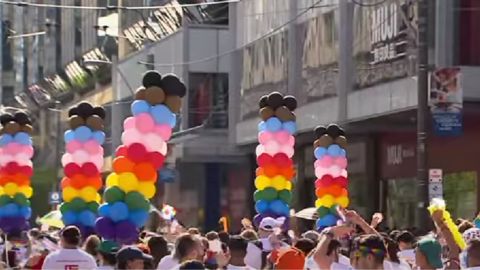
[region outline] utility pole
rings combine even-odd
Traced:
[[[4,29],[3,10],[3,4],[0,4],[0,104],[3,104],[3,63],[4,37],[4,32],[3,34]]]
[[[428,164],[427,160],[428,156],[427,137],[427,122],[429,112],[428,109],[428,27],[428,0],[417,0],[418,10],[418,21],[417,66],[418,70],[417,79],[418,103],[417,114],[417,200],[418,202],[416,214],[416,226],[420,229],[426,229],[430,223],[426,208],[429,204],[428,199]]]

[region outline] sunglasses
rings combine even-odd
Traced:
[[[353,256],[356,258],[365,257],[371,254],[377,257],[382,257],[386,254],[385,253],[383,250],[374,248],[370,248],[365,246],[358,246],[353,252]]]

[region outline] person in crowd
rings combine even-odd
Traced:
[[[229,263],[226,267],[227,270],[245,270],[247,269],[245,263],[245,258],[247,250],[248,240],[240,236],[235,235],[230,237],[229,243],[228,245],[230,254],[230,258]]]
[[[468,230],[472,228],[475,228],[475,225],[471,222],[468,220],[461,220],[460,224],[458,224],[458,229],[460,233],[463,233]]]
[[[229,243],[230,235],[229,233],[224,231],[220,231],[218,234],[220,241],[228,246]]]
[[[366,234],[359,237],[355,243],[350,255],[351,261],[352,266],[356,269],[384,269],[384,260],[386,256],[387,252],[383,239],[380,235],[376,234]]]
[[[157,269],[173,269],[178,266],[182,263],[189,260],[198,260],[202,261],[205,254],[205,249],[200,238],[198,236],[186,233],[179,236],[176,241],[175,246],[174,254],[166,256],[162,258],[158,265]]]
[[[304,238],[309,239],[313,241],[315,245],[317,245],[320,237],[320,235],[317,231],[313,230],[310,230],[305,232],[301,235],[303,239]]]
[[[106,240],[106,241],[101,242],[97,248],[97,259],[99,267],[96,269],[101,270],[112,270],[115,268],[116,262],[116,253],[117,253],[119,249],[119,245],[115,242]]]
[[[436,239],[429,237],[424,237],[417,243],[417,247],[415,249],[415,256],[416,256],[415,260],[416,266],[420,269],[439,269],[443,268],[442,257],[442,248],[440,244]]]
[[[480,270],[480,239],[472,239],[468,244],[466,250],[466,267],[471,270]]]
[[[412,233],[406,230],[399,232],[396,238],[394,238],[398,244],[399,249],[398,256],[401,260],[405,261],[409,264],[411,265],[415,264],[415,252],[414,254],[415,237]]]
[[[298,239],[294,245],[295,248],[303,252],[304,255],[307,256],[309,255],[311,251],[315,248],[316,244],[314,241],[308,238],[300,238],[299,241]]]
[[[220,239],[218,233],[214,231],[212,231],[208,232],[206,235],[205,233],[205,238],[209,241],[218,240]]]
[[[167,240],[162,236],[158,235],[159,236],[153,236],[148,239],[147,244],[150,250],[150,253],[153,258],[153,266],[157,266],[161,259],[168,255],[169,255],[168,244]]]
[[[283,250],[281,251],[280,251],[277,259],[274,265],[274,269],[285,270],[297,269],[301,269],[304,267],[305,263],[305,256],[304,252],[294,247]]]
[[[66,226],[60,233],[60,241],[61,249],[52,253],[47,256],[43,265],[41,269],[83,269],[87,270],[92,269],[96,269],[96,264],[95,260],[91,255],[79,248],[81,241],[81,235],[80,231],[77,227],[73,226]]]
[[[145,269],[145,262],[153,259],[151,256],[144,253],[136,246],[126,246],[119,250],[116,255],[117,265],[116,269]]]
[[[249,241],[255,241],[259,239],[258,236],[258,235],[255,231],[251,229],[247,229],[247,230],[242,231],[240,235],[243,238],[248,240]]]
[[[180,265],[178,269],[181,270],[202,270],[206,269],[204,265],[201,261],[195,260],[187,260]]]
[[[97,250],[101,242],[100,238],[96,235],[91,235],[87,237],[83,245],[83,250],[84,250],[95,258],[97,254]]]
[[[198,228],[192,227],[193,228],[189,228],[187,231],[187,233],[191,234],[192,235],[201,235],[200,230]]]
[[[386,246],[387,254],[386,252],[386,257],[384,261],[384,269],[389,270],[410,270],[411,268],[406,262],[400,259],[398,255],[399,251],[398,243],[392,239],[387,235],[383,237]]]
[[[2,261],[6,263],[7,268],[5,269],[20,269],[19,260],[17,256],[17,253],[13,250],[4,250],[2,253]]]

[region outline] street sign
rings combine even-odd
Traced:
[[[55,205],[60,204],[61,200],[61,196],[59,192],[49,192],[49,204],[51,205]]]
[[[443,196],[443,173],[442,169],[430,169],[429,172],[429,186],[428,184],[429,192],[429,200],[431,200],[434,198],[442,198]]]

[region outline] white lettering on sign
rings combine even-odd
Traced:
[[[390,165],[401,165],[406,158],[413,158],[415,155],[415,150],[411,147],[404,147],[403,145],[399,144],[397,145],[392,145],[387,147],[387,164]]]

